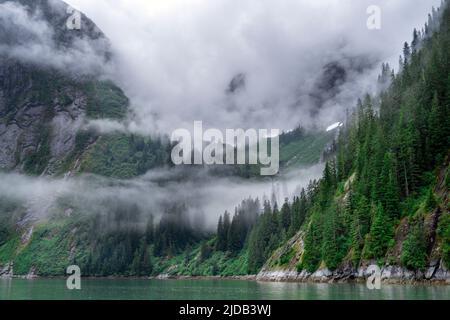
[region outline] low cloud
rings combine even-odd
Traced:
[[[0,174],[0,193],[3,198],[15,201],[23,205],[28,214],[38,219],[48,217],[54,213],[64,214],[64,210],[73,209],[84,214],[107,214],[118,208],[135,206],[144,216],[152,215],[158,219],[165,213],[170,205],[177,204],[186,206],[186,214],[193,221],[203,221],[204,227],[211,230],[215,228],[219,216],[226,211],[233,212],[235,207],[245,198],[272,199],[273,194],[280,204],[286,198],[291,198],[300,193],[300,187],[306,187],[310,180],[319,177],[323,169],[323,165],[318,165],[311,168],[298,170],[280,176],[275,180],[246,180],[238,178],[229,178],[211,177],[206,169],[187,170],[181,167],[170,170],[154,170],[141,177],[124,181],[89,175],[81,176],[69,179],[53,179],[41,177],[28,177],[14,173],[6,174]]]
[[[100,36],[100,31],[93,31],[96,38],[90,37],[86,34],[77,34],[78,30],[68,30],[65,23],[70,15],[66,13],[65,8],[62,4],[53,0],[48,2],[48,8],[54,16],[50,21],[41,7],[36,8],[23,5],[12,1],[0,2],[0,56],[41,67],[49,67],[64,71],[69,75],[74,77],[82,75],[99,75],[112,74],[112,65],[108,63],[107,54],[109,47],[108,40]]]
[[[374,92],[381,62],[387,61],[396,66],[403,42],[411,39],[412,28],[422,26],[431,7],[439,5],[440,0],[353,0],[349,1],[327,0],[288,0],[284,1],[256,0],[231,1],[227,0],[170,0],[166,1],[146,0],[66,0],[69,4],[86,13],[104,31],[110,43],[87,17],[82,16],[82,32],[67,30],[64,25],[68,16],[64,2],[58,0],[38,1],[49,5],[58,18],[48,18],[42,10],[28,10],[18,2],[0,0],[0,54],[43,66],[49,66],[68,71],[71,75],[94,74],[111,78],[123,88],[131,100],[131,111],[126,123],[122,128],[103,125],[107,130],[122,130],[144,134],[169,133],[178,128],[190,127],[195,120],[202,120],[206,126],[220,129],[231,128],[272,128],[288,130],[300,124],[308,128],[317,127],[323,129],[332,123],[343,120],[346,110],[353,107],[357,98],[368,92]],[[367,7],[378,4],[382,14],[381,30],[368,30],[367,25]],[[229,90],[233,79],[241,78],[239,90]],[[111,49],[114,58],[111,62],[108,53]]]
[[[71,4],[85,12],[95,21],[111,40],[118,70],[114,77],[131,99],[134,129],[149,133],[156,131],[170,132],[178,128],[190,127],[195,120],[200,120],[212,128],[269,128],[290,129],[301,123],[305,126],[325,128],[332,123],[343,120],[346,109],[354,107],[356,98],[375,89],[376,78],[382,62],[389,61],[395,68],[404,41],[410,40],[413,28],[422,26],[432,5],[439,5],[440,0],[353,0],[349,1],[331,0],[288,0],[284,1],[252,0],[233,1],[225,0],[170,0],[166,1],[130,0],[67,0]],[[380,6],[382,14],[381,30],[368,30],[367,25],[367,8],[374,4]],[[232,94],[228,89],[232,79],[239,75],[245,75],[245,85]]]

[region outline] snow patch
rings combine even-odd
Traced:
[[[339,122],[338,122],[336,123],[335,123],[329,126],[326,130],[328,132],[336,129],[343,126],[343,123]]]

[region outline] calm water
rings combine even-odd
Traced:
[[[82,280],[82,291],[70,291],[66,289],[65,280],[55,279],[21,280],[17,279],[5,280],[0,280],[0,300],[26,300],[34,299],[67,300],[71,299],[82,300],[130,300],[195,300],[199,299],[208,300],[226,299],[237,300],[247,299],[254,300],[262,299],[269,300],[307,300],[324,299],[328,300],[343,299],[422,299],[445,300],[450,299],[450,286],[407,286],[385,285],[378,291],[369,291],[365,285],[353,284],[308,284],[286,283],[262,283],[250,281],[218,280],[129,280],[125,279],[115,280]]]

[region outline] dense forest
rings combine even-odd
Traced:
[[[409,228],[408,235],[402,246],[401,265],[413,270],[423,270],[428,265],[431,240],[424,227],[425,216],[431,212],[439,212],[438,236],[443,243],[442,256],[445,263],[450,264],[449,239],[450,232],[448,198],[448,189],[450,180],[448,163],[450,130],[450,9],[447,0],[439,10],[434,10],[422,31],[414,30],[412,44],[404,43],[404,53],[400,58],[399,72],[395,74],[388,64],[383,64],[382,73],[379,78],[380,88],[386,87],[377,97],[368,96],[358,102],[357,108],[340,133],[337,143],[337,153],[335,158],[326,164],[323,177],[306,197],[302,192],[301,210],[296,199],[291,206],[292,211],[291,224],[306,216],[306,223],[303,227],[306,232],[304,253],[297,269],[313,272],[323,264],[332,270],[338,268],[344,260],[350,260],[355,268],[363,260],[376,259],[380,264],[389,263],[386,259],[395,242],[395,231],[402,220],[407,219]],[[258,257],[263,251],[257,249],[270,247],[273,240],[264,237],[265,231],[252,238],[250,264],[252,273],[261,267],[266,257]],[[258,227],[267,230],[282,230],[283,221],[288,221],[274,206],[271,214],[268,207]],[[436,194],[436,182],[440,175],[445,178],[444,193]]]
[[[331,270],[338,268],[346,260],[350,260],[355,269],[362,260],[376,259],[380,265],[391,262],[386,259],[395,242],[395,231],[402,220],[407,219],[409,227],[408,235],[402,246],[401,265],[413,270],[423,270],[428,265],[431,241],[424,228],[425,216],[431,212],[439,212],[438,236],[443,243],[442,258],[450,266],[450,225],[448,191],[450,181],[448,161],[450,142],[450,14],[449,1],[429,15],[429,20],[422,31],[414,30],[411,44],[405,42],[403,54],[400,58],[398,74],[394,72],[388,64],[383,64],[379,81],[381,93],[374,97],[368,95],[358,103],[355,111],[342,128],[338,139],[336,156],[326,164],[322,179],[312,185],[290,204],[286,203],[279,213],[277,206],[265,205],[265,210],[250,238],[249,272],[257,272],[263,265],[270,254],[279,246],[286,234],[291,235],[302,228],[306,233],[302,258],[298,266],[298,270],[316,271],[322,263]],[[436,183],[438,175],[444,175],[445,182],[444,193],[436,194]]]
[[[448,161],[450,140],[450,9],[447,1],[429,15],[429,20],[422,31],[414,30],[411,44],[405,42],[397,73],[387,64],[383,64],[379,80],[380,94],[373,97],[368,95],[358,102],[356,109],[341,130],[336,143],[336,156],[327,162],[321,181],[312,181],[306,190],[292,200],[287,199],[281,207],[273,200],[264,202],[262,212],[253,228],[249,229],[244,219],[240,219],[242,226],[240,239],[246,239],[245,244],[234,245],[233,233],[230,228],[230,217],[227,213],[219,222],[216,249],[233,252],[242,247],[248,249],[248,273],[257,273],[276,249],[301,229],[305,231],[305,246],[298,270],[316,271],[322,263],[333,271],[348,259],[356,269],[362,260],[376,260],[381,265],[388,262],[389,253],[395,243],[395,229],[407,218],[409,230],[402,247],[400,263],[408,269],[423,270],[428,265],[432,238],[424,228],[426,214],[433,212],[439,213],[438,237],[443,244],[442,255],[444,261],[450,265],[450,223],[448,203],[448,187],[450,182]],[[436,186],[440,174],[444,179],[444,193],[438,192]],[[288,254],[284,259],[291,259]]]
[[[442,258],[450,265],[450,221],[448,202],[436,190],[437,175],[444,174],[446,194],[450,183],[448,162],[450,139],[450,9],[447,0],[439,10],[434,10],[422,31],[414,30],[412,44],[405,43],[397,74],[388,64],[383,64],[379,79],[380,95],[368,96],[358,102],[355,110],[341,129],[336,144],[336,154],[326,163],[323,176],[319,181],[312,181],[295,199],[286,199],[280,207],[274,199],[262,201],[249,199],[242,202],[233,215],[227,212],[219,219],[216,235],[205,235],[203,239],[196,239],[189,223],[180,223],[180,219],[163,219],[156,227],[150,222],[145,236],[135,239],[128,252],[128,266],[134,274],[151,273],[151,260],[159,256],[173,257],[200,242],[199,262],[207,260],[217,252],[225,253],[229,259],[245,253],[246,273],[255,274],[260,270],[276,249],[301,230],[305,232],[304,251],[297,269],[314,272],[323,264],[331,270],[337,269],[346,260],[356,268],[362,260],[376,260],[380,264],[388,263],[388,254],[395,242],[395,229],[407,218],[409,230],[402,247],[400,264],[412,270],[423,270],[429,262],[430,237],[425,230],[425,216],[431,212],[439,212],[438,236],[443,243]],[[216,264],[205,271],[209,275],[223,274]],[[110,265],[103,260],[115,255],[107,251],[99,266]],[[302,131],[298,129],[284,139],[293,139]],[[291,258],[288,253],[282,260]],[[98,241],[104,246],[107,241]],[[146,256],[147,248],[152,248]]]

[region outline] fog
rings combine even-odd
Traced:
[[[310,180],[319,176],[323,169],[323,165],[317,165],[310,168],[296,170],[288,174],[279,176],[276,180],[248,180],[237,178],[212,177],[206,169],[187,170],[181,167],[170,170],[156,170],[150,171],[144,176],[128,180],[117,180],[89,175],[85,175],[68,179],[58,179],[42,177],[28,177],[13,173],[0,173],[0,194],[4,198],[17,202],[23,205],[27,213],[38,219],[47,218],[54,214],[62,215],[71,210],[84,214],[106,214],[117,209],[118,204],[122,206],[136,206],[142,214],[143,221],[151,215],[158,219],[165,213],[171,204],[186,205],[186,212],[192,221],[202,221],[203,225],[196,227],[204,227],[211,230],[215,227],[219,216],[226,211],[233,212],[235,207],[243,200],[250,197],[262,200],[275,198],[279,203],[283,203],[285,198],[291,198],[300,193],[301,187],[306,187]]]
[[[0,0],[0,56],[15,59],[22,62],[36,64],[42,67],[50,67],[58,69],[73,77],[78,77],[84,75],[104,76],[113,74],[113,64],[108,62],[107,53],[110,48],[107,39],[98,36],[102,33],[90,24],[85,26],[89,29],[89,36],[77,37],[68,36],[64,17],[66,13],[65,7],[55,0],[49,2],[53,11],[63,17],[62,22],[56,25],[47,19],[43,10],[29,12],[18,2]]]
[[[189,128],[196,119],[213,128],[267,128],[290,129],[301,123],[306,127],[325,127],[343,119],[346,109],[354,106],[357,97],[375,90],[374,85],[382,62],[389,61],[395,68],[404,42],[411,40],[413,27],[422,28],[433,5],[438,7],[440,0],[286,0],[282,1],[260,0],[182,0],[97,0],[68,0],[67,2],[84,12],[97,23],[110,39],[119,70],[114,76],[131,99],[134,115],[127,129],[147,133],[163,131],[170,132],[177,128]],[[381,30],[367,29],[367,7],[375,4],[381,8]],[[227,90],[233,78],[239,74],[246,75],[243,87],[232,95]]]
[[[395,68],[404,42],[410,41],[413,27],[422,27],[432,6],[437,6],[441,0],[233,0],[66,0],[73,6],[85,13],[99,26],[109,40],[85,38],[74,40],[71,48],[58,46],[55,35],[62,33],[39,14],[29,15],[21,6],[0,0],[0,54],[23,61],[56,68],[72,74],[93,74],[112,79],[123,88],[131,103],[128,119],[123,122],[98,120],[89,124],[103,131],[130,131],[142,134],[169,133],[178,128],[190,129],[195,121],[203,121],[205,128],[231,129],[244,128],[289,130],[301,124],[307,128],[325,129],[334,123],[343,121],[346,110],[354,106],[357,98],[376,89],[376,80],[382,62],[387,61]],[[235,178],[211,177],[206,170],[190,170],[188,177],[180,180],[178,176],[183,169],[149,171],[144,177],[121,181],[92,176],[81,176],[68,179],[36,178],[13,174],[0,174],[0,195],[19,201],[36,217],[44,217],[59,208],[60,201],[69,197],[73,206],[84,213],[101,213],[110,210],[111,200],[138,205],[142,211],[159,217],[169,202],[188,203],[188,212],[192,218],[204,217],[206,227],[213,227],[224,210],[233,211],[235,206],[246,197],[270,197],[274,192],[279,202],[294,195],[311,180],[320,176],[323,166],[319,164],[311,168],[298,170],[272,180],[252,181]],[[375,4],[381,7],[381,30],[367,29],[367,7]],[[111,50],[112,60],[105,59],[106,50]]]
[[[268,0],[165,0],[67,0],[66,2],[87,14],[105,34],[109,42],[98,35],[99,31],[83,16],[81,37],[73,37],[70,48],[60,46],[59,41],[73,34],[65,26],[65,13],[57,0],[48,2],[63,16],[60,20],[46,21],[41,12],[29,14],[16,2],[0,0],[0,54],[64,70],[71,74],[95,74],[110,78],[122,87],[131,100],[131,110],[128,121],[121,123],[96,123],[104,131],[122,130],[148,134],[163,132],[167,134],[178,128],[189,128],[194,121],[203,121],[206,126],[220,129],[231,128],[259,128],[289,130],[300,124],[308,128],[316,127],[323,129],[335,122],[344,120],[345,110],[354,107],[357,97],[376,90],[376,78],[382,62],[387,61],[395,68],[404,42],[410,41],[413,27],[422,28],[432,6],[439,6],[440,0],[286,0],[282,1]],[[369,30],[367,7],[377,5],[381,10],[381,30]],[[104,59],[107,51],[112,51],[112,60]]]

